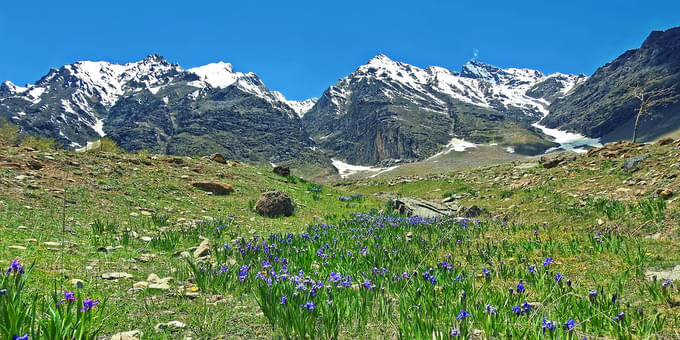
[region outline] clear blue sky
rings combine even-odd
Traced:
[[[139,60],[148,54],[158,53],[170,61],[187,68],[221,60],[232,63],[237,71],[257,73],[271,89],[278,90],[291,99],[302,99],[319,95],[332,84],[381,51],[393,59],[420,66],[435,65],[457,70],[478,51],[478,60],[503,67],[531,67],[546,73],[561,72],[592,74],[596,68],[629,49],[638,47],[651,30],[680,26],[680,1],[596,1],[426,1],[265,1],[261,0],[239,1],[88,1],[4,1],[0,9],[0,81],[10,80],[18,84],[33,83],[51,68],[81,60],[104,60],[121,63]]]

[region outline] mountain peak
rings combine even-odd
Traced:
[[[235,74],[232,64],[219,61],[221,62],[213,63],[197,67],[188,69],[188,72],[198,75],[201,80],[216,88],[223,88],[228,86],[237,81],[238,75]]]
[[[147,55],[143,60],[143,61],[150,62],[167,62],[167,60],[165,58],[158,54],[149,54],[151,55]]]
[[[677,46],[680,42],[680,27],[676,27],[663,31],[652,31],[642,44],[641,48],[665,48],[673,46]]]

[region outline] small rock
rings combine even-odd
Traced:
[[[61,243],[59,242],[54,242],[50,241],[48,242],[43,242],[42,244],[46,246],[55,247],[61,246]]]
[[[137,259],[139,262],[146,263],[151,261],[157,257],[157,255],[155,254],[141,254]]]
[[[123,272],[112,272],[110,273],[106,273],[101,275],[102,279],[108,280],[125,279],[131,279],[133,276],[130,274]]]
[[[194,252],[193,254],[194,258],[197,258],[206,256],[210,254],[210,241],[206,239],[207,240],[203,240]]]
[[[637,170],[638,165],[639,165],[650,156],[648,155],[643,155],[641,156],[633,157],[626,160],[621,168],[627,171],[632,171]]]
[[[665,199],[670,198],[672,195],[673,197],[673,192],[669,189],[661,188],[657,189],[656,189],[655,193],[661,197]]]
[[[226,195],[235,191],[234,187],[232,185],[213,182],[195,182],[191,184],[191,185],[203,191],[212,193],[216,195]]]
[[[146,242],[151,242],[152,240],[152,238],[148,236],[143,236],[139,238],[141,241]]]
[[[34,160],[30,160],[28,163],[28,167],[33,170],[41,170],[44,166],[40,161]]]
[[[141,213],[141,215],[146,216],[151,216],[153,213],[149,211],[143,210],[139,213]]]
[[[154,284],[149,284],[148,287],[150,289],[155,289],[162,290],[166,291],[171,289],[171,288],[168,283],[152,283]]]
[[[138,330],[134,330],[132,331],[122,332],[114,334],[111,338],[111,340],[138,340],[137,336],[141,336],[144,334],[140,331]]]
[[[467,208],[465,207],[460,207],[458,210],[459,215],[466,218],[471,218],[478,217],[482,214],[482,210],[477,206],[473,205]]]
[[[67,283],[72,286],[73,286],[77,288],[82,288],[85,286],[85,282],[83,280],[79,279],[70,279]]]
[[[605,221],[603,219],[599,218],[597,221],[597,224],[600,226],[605,224]]]
[[[9,249],[18,250],[26,250],[27,248],[23,246],[17,245],[12,245],[8,247]]]
[[[273,172],[278,175],[285,177],[290,176],[290,169],[288,166],[278,165],[273,168]]]
[[[211,160],[216,162],[219,163],[223,164],[227,164],[227,160],[226,159],[223,155],[216,153],[217,154],[213,154],[210,158]]]
[[[645,272],[645,276],[650,279],[652,279],[656,277],[658,279],[668,279],[673,281],[677,281],[680,280],[680,265],[677,265],[673,268],[668,270],[650,271],[652,270],[648,271]]]
[[[149,282],[144,281],[140,281],[133,284],[133,288],[136,289],[144,289],[148,287],[149,286]]]
[[[655,142],[655,144],[661,146],[673,143],[675,139],[668,137],[660,139],[659,140]]]
[[[171,321],[167,323],[161,323],[157,324],[154,328],[158,331],[161,332],[167,329],[168,330],[172,332],[181,329],[186,328],[186,324],[183,323],[179,321],[175,320],[176,321]]]
[[[440,202],[444,203],[448,203],[453,202],[455,201],[455,197],[451,196],[445,198]]]

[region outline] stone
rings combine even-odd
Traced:
[[[127,279],[131,279],[133,275],[123,272],[112,272],[110,273],[105,273],[101,275],[102,279],[108,280]]]
[[[151,242],[152,240],[152,238],[148,236],[143,236],[139,238],[141,241],[146,242]]]
[[[133,288],[136,289],[144,289],[148,287],[149,286],[149,282],[144,281],[140,281],[133,284]]]
[[[227,164],[227,162],[226,158],[222,155],[218,153],[211,155],[210,158],[212,161],[223,164]]]
[[[114,334],[111,338],[111,340],[139,340],[137,336],[142,336],[143,334],[141,331],[137,330],[131,330],[133,331],[122,332]]]
[[[290,176],[291,172],[290,173],[290,169],[288,166],[278,165],[273,168],[273,172],[278,175],[285,177]]]
[[[655,271],[649,270],[645,272],[645,276],[650,279],[654,279],[654,278],[662,280],[667,279],[674,281],[680,280],[680,265],[676,265],[674,268],[666,270],[661,270]]]
[[[268,217],[291,216],[295,208],[291,199],[286,193],[279,191],[269,191],[261,194],[256,203],[254,209],[257,213],[263,216]]]
[[[226,184],[214,182],[193,182],[191,185],[194,187],[206,192],[209,192],[215,195],[227,195],[236,191],[231,184]]]
[[[44,166],[40,161],[35,160],[32,160],[28,161],[28,167],[33,170],[40,170],[45,167]]]
[[[445,203],[450,203],[455,201],[456,200],[455,197],[451,196],[445,198],[440,202]]]
[[[176,320],[165,323],[161,323],[157,324],[154,328],[158,331],[161,332],[167,330],[171,331],[172,332],[177,331],[181,329],[186,328],[186,324],[182,322]]]
[[[148,285],[148,288],[151,289],[163,290],[166,291],[171,289],[170,285],[168,283],[164,282],[160,283],[153,283]]]
[[[83,288],[84,286],[84,281],[80,279],[72,279],[67,282],[68,284],[77,288]]]
[[[157,255],[155,254],[141,254],[138,258],[137,256],[137,261],[144,263],[150,262],[151,261],[157,257]]]
[[[209,255],[211,250],[210,245],[210,241],[206,239],[207,240],[203,240],[193,253],[194,258],[198,258],[202,257],[207,256]]]
[[[458,214],[463,217],[468,218],[473,218],[478,217],[482,214],[482,210],[477,206],[476,205],[472,205],[472,206],[465,208],[467,207],[460,207],[458,210]]]
[[[8,247],[9,249],[16,250],[26,250],[27,248],[23,246],[17,245],[12,245]]]
[[[665,137],[667,138],[662,138],[655,142],[655,144],[661,146],[670,144],[674,142],[674,139],[669,137]]]
[[[642,156],[633,157],[626,160],[622,166],[622,170],[623,169],[627,171],[632,171],[637,170],[638,166],[645,160],[650,156],[648,155],[640,155]]]
[[[655,190],[655,192],[656,194],[665,199],[670,198],[672,195],[673,197],[673,193],[670,189],[660,188],[659,188]]]
[[[400,198],[393,201],[393,209],[401,214],[409,216],[417,216],[426,218],[435,217],[440,217],[452,215],[456,212],[450,208],[443,204],[412,197],[403,197],[405,198]]]

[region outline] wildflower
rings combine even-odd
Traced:
[[[484,276],[488,277],[490,274],[489,270],[487,268],[483,268],[482,272]]]
[[[20,336],[14,335],[12,339],[15,340],[27,340],[29,339],[29,335],[26,333],[22,336]]]
[[[621,312],[617,314],[617,316],[610,318],[614,321],[618,321],[623,319],[625,315],[625,313],[623,312]]]
[[[6,289],[1,289],[0,292],[0,296],[4,296],[6,293]]]
[[[573,331],[573,330],[575,326],[575,321],[571,318],[563,325],[563,329],[564,329],[567,331]]]
[[[463,319],[474,316],[470,313],[469,313],[463,309],[462,308],[456,318],[457,319]]]
[[[99,300],[94,300],[87,298],[83,301],[83,306],[80,311],[82,312],[86,312],[88,311],[99,304]]]
[[[371,290],[375,288],[375,285],[372,285],[370,280],[368,279],[366,279],[363,283],[362,285],[366,288]]]
[[[554,262],[552,258],[553,257],[546,257],[546,258],[543,263],[543,266],[547,266],[553,264]]]
[[[284,295],[280,298],[280,305],[286,305],[287,303],[287,297],[288,296]]]
[[[597,297],[598,293],[598,291],[593,289],[592,288],[589,292],[589,298],[591,299],[595,299]]]
[[[485,312],[490,315],[497,315],[498,313],[497,309],[493,306],[491,305],[487,305],[485,308]]]
[[[539,231],[537,230],[534,231],[534,236],[538,236],[539,235]]]
[[[522,305],[522,309],[524,313],[528,313],[530,311],[531,307],[531,305],[527,302],[525,301]]]
[[[458,329],[452,328],[451,328],[449,333],[450,337],[459,337],[460,335],[460,331]]]
[[[556,273],[555,276],[555,282],[558,283],[563,279],[563,275],[560,273]]]
[[[67,301],[75,301],[77,300],[73,292],[66,291],[65,290],[64,295],[65,298],[56,303],[57,306]]]
[[[518,316],[522,314],[522,310],[521,306],[518,305],[512,308],[512,312],[516,314]]]
[[[302,307],[308,309],[309,311],[313,310],[316,306],[314,302],[309,301],[304,304],[302,304]]]
[[[436,285],[437,283],[436,277],[434,275],[430,275],[428,278],[429,282],[433,285]]]
[[[671,280],[669,279],[665,279],[663,283],[662,282],[662,287],[665,288],[669,286],[671,286],[669,287],[673,289],[675,288]]]
[[[612,303],[616,303],[617,299],[617,294],[615,293],[613,294],[612,295],[612,300],[611,298]]]
[[[517,292],[520,293],[526,292],[525,291],[525,287],[522,282],[519,282],[519,283],[516,288]]]
[[[553,331],[556,329],[556,324],[552,321],[548,320],[544,317],[542,320],[543,330],[544,333],[547,330],[552,332]]]
[[[6,273],[6,275],[10,275],[13,272],[20,274],[24,274],[25,273],[24,269],[17,259],[16,259],[12,261]]]
[[[528,268],[528,269],[531,274],[535,274],[536,271],[535,268],[529,265]]]

